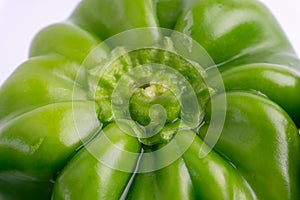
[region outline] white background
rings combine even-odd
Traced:
[[[68,17],[80,0],[0,0],[0,86],[17,66],[26,60],[30,43],[35,34],[42,28],[53,23],[62,21]],[[300,55],[300,0],[260,0],[267,5],[278,20],[299,55]]]

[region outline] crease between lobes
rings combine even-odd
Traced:
[[[160,152],[152,155],[152,158],[143,163],[143,153],[138,161],[141,146],[138,140],[128,135],[124,132],[117,136],[118,132],[123,130],[114,124],[108,126],[108,132],[105,127],[102,134],[102,139],[97,143],[95,139],[94,147],[103,152],[97,153],[93,159],[98,166],[108,168],[104,170],[96,170],[98,174],[93,178],[100,179],[107,177],[108,172],[113,176],[120,173],[125,176],[122,189],[118,190],[117,194],[115,198],[119,198],[123,193],[129,181],[132,176],[132,172],[136,172],[130,186],[125,198],[132,199],[138,199],[143,195],[152,199],[158,197],[153,194],[160,194],[163,196],[174,195],[173,191],[162,190],[163,186],[157,187],[169,178],[174,182],[178,169],[177,164],[184,161],[186,168],[184,173],[188,172],[190,176],[184,177],[188,179],[179,183],[189,183],[184,187],[180,187],[179,195],[187,197],[191,199],[207,198],[214,197],[211,199],[228,197],[228,199],[237,198],[254,199],[263,197],[264,198],[271,194],[266,194],[261,191],[261,187],[256,186],[255,183],[264,185],[264,180],[260,178],[252,177],[245,171],[256,169],[255,166],[240,168],[243,158],[233,158],[234,164],[230,164],[231,156],[227,154],[225,158],[212,151],[205,157],[201,159],[198,157],[202,142],[194,132],[187,131],[180,135],[181,137],[174,137],[172,141],[177,144],[177,150],[183,147],[188,138],[192,137],[193,144],[189,147],[179,159],[167,166],[161,169],[156,169],[157,165],[170,156],[170,153],[175,151]],[[256,103],[262,106],[267,104],[277,117],[267,118],[272,125],[280,117],[290,120],[286,115],[281,115],[278,111],[279,107],[268,100],[251,93],[243,92],[231,92],[229,96],[229,105],[236,101],[242,102],[241,97],[248,98],[250,104]],[[139,152],[133,157],[125,156],[128,149],[126,149],[126,142],[130,143],[130,140],[125,140],[124,137],[134,139],[131,141],[138,145],[128,145],[131,147],[136,147],[135,152]],[[281,171],[280,166],[289,164],[280,163],[277,166],[276,162],[282,162],[279,160],[274,160],[274,165],[279,167],[279,172],[270,171],[263,173],[268,175],[272,174],[277,181],[277,176],[284,176]],[[295,148],[299,148],[299,141],[297,139],[296,127],[290,136],[285,137],[281,137],[282,144],[289,145],[284,141],[293,141],[288,138],[293,137],[298,142]],[[153,170],[145,173],[137,173],[136,168],[145,165],[150,165],[154,167]],[[232,125],[232,120],[239,120],[234,123],[241,123],[241,126],[247,127],[244,119],[230,118],[225,127]],[[247,106],[238,103],[242,115],[250,114]],[[103,137],[110,138],[112,142],[107,149],[103,148]],[[117,169],[126,165],[131,167],[131,171],[125,172]],[[58,179],[58,185],[64,184],[64,172],[62,172],[61,180]],[[290,175],[296,172],[296,166],[292,166],[289,170]],[[109,148],[117,143],[118,153],[112,153],[116,151]],[[286,134],[283,129],[278,129],[278,135]],[[111,161],[111,165],[107,165],[107,160],[103,162],[103,157]],[[152,188],[145,187],[140,183],[143,182],[147,185],[152,185]],[[95,196],[99,195],[99,189],[92,192]],[[229,113],[234,112],[236,108],[229,107]],[[288,198],[289,193],[283,192],[280,194]],[[235,139],[238,142],[246,142],[239,137]],[[290,159],[297,159],[297,151]],[[122,160],[112,159],[117,157],[122,154]],[[70,174],[66,173],[68,177],[73,177],[72,170],[70,170]],[[294,176],[290,176],[289,181],[296,181]],[[171,176],[164,175],[171,173],[172,169],[176,171]],[[271,147],[265,150],[267,152],[275,150]],[[218,145],[222,148],[223,143],[222,139]],[[292,127],[286,127],[283,122],[281,125],[285,128],[289,129]],[[88,155],[91,156],[91,152],[87,146]],[[124,157],[127,163],[121,163]],[[272,134],[264,136],[273,138]],[[105,190],[105,185],[101,185],[101,188]],[[113,128],[120,129],[110,132]],[[248,123],[257,123],[255,120]],[[293,125],[288,122],[287,126]],[[226,133],[223,137],[227,138]],[[226,127],[224,131],[228,131]],[[139,166],[135,166],[137,162]],[[103,184],[100,180],[99,184]],[[208,193],[212,190],[212,194]],[[272,133],[272,130],[267,132]],[[82,155],[79,152],[78,156]],[[109,197],[114,198],[114,196]]]
[[[82,97],[97,100],[101,109],[94,108],[85,116],[92,116],[90,122],[83,117],[76,119],[81,123],[80,127],[91,134],[92,140],[78,152],[71,149],[58,164],[62,167],[70,157],[74,156],[64,170],[58,174],[52,199],[104,199],[121,198],[134,170],[135,174],[132,180],[132,184],[124,198],[133,199],[141,197],[151,199],[163,197],[169,198],[194,199],[208,198],[221,199],[262,199],[298,199],[299,171],[299,140],[296,128],[284,111],[280,110],[270,122],[275,129],[279,123],[281,130],[268,129],[269,137],[277,139],[266,150],[275,152],[281,159],[276,159],[273,154],[260,160],[270,160],[276,167],[269,166],[267,170],[269,179],[273,177],[279,189],[263,179],[264,175],[260,176],[261,171],[256,171],[255,167],[243,168],[239,166],[240,161],[253,161],[250,156],[245,160],[240,151],[233,152],[234,158],[225,152],[234,148],[234,144],[222,150],[227,131],[231,127],[227,125],[223,137],[214,149],[219,155],[211,150],[215,146],[204,139],[209,145],[205,146],[195,133],[178,134],[176,121],[169,120],[169,130],[171,137],[167,139],[150,141],[142,147],[154,145],[141,155],[163,148],[166,144],[178,142],[177,148],[182,149],[185,139],[193,136],[195,139],[183,155],[173,153],[179,158],[164,168],[144,173],[138,173],[136,163],[141,167],[149,165],[154,168],[161,164],[160,160],[168,160],[170,156],[167,152],[150,156],[146,159],[136,157],[140,152],[142,141],[128,135],[111,124],[114,120],[110,110],[102,108],[111,107],[111,95],[118,79],[134,65],[156,63],[171,65],[188,77],[197,97],[207,98],[211,91],[198,82],[202,72],[195,70],[189,73],[185,73],[190,68],[180,69],[180,59],[174,57],[172,53],[157,54],[158,50],[146,50],[132,53],[112,63],[121,66],[119,72],[100,81],[91,74],[84,74],[88,71],[94,73],[92,69],[115,45],[137,47],[141,42],[150,43],[161,39],[161,33],[154,28],[144,32],[135,32],[129,37],[123,37],[97,48],[100,41],[132,28],[162,26],[181,31],[187,30],[185,38],[177,40],[169,32],[168,36],[174,39],[174,46],[190,61],[200,61],[207,56],[198,55],[191,43],[194,39],[206,47],[221,69],[248,63],[262,62],[289,65],[297,67],[298,63],[291,47],[275,20],[261,4],[255,1],[243,1],[231,0],[225,3],[217,0],[210,1],[148,0],[142,1],[124,0],[121,5],[119,0],[84,0],[73,13],[67,23],[54,25],[40,33],[35,39],[31,48],[31,57],[61,55],[70,60],[83,64],[81,72],[85,75],[77,77],[78,83],[84,83],[82,89],[90,90],[87,96],[83,90]],[[248,24],[247,16],[236,17],[235,25],[226,31],[218,31],[218,27],[212,27],[219,35],[208,31],[203,33],[203,29],[219,16],[225,21],[229,18],[234,19],[231,15],[224,15],[222,11],[230,9],[238,11],[250,7],[255,20]],[[245,113],[242,108],[228,110],[236,115],[227,121],[239,127],[238,134],[244,130],[251,130],[251,123],[258,123],[254,120],[249,120],[249,124],[244,124],[237,118],[256,109],[252,108]],[[247,136],[231,137],[245,145],[250,145],[261,139],[262,133],[257,129],[257,139],[247,143]],[[127,166],[129,173],[123,172],[97,161],[102,158],[110,161],[112,166]],[[26,163],[19,170],[29,167],[30,173],[34,169],[47,170],[47,167],[40,167],[42,161],[33,165]],[[203,131],[212,120],[205,118],[205,121],[199,120],[200,136],[204,137]],[[72,123],[71,131],[62,127],[55,133],[60,134],[66,131],[75,135],[77,126]],[[99,53],[94,60],[85,59],[95,47]],[[94,138],[93,132],[99,131],[99,123],[105,123],[105,131]],[[199,156],[198,150],[207,147],[210,152],[204,157]],[[49,166],[51,171],[46,173],[46,180],[57,171],[55,166]],[[200,66],[214,68],[214,64],[203,60]],[[104,137],[104,135],[118,145],[117,152]],[[130,158],[131,162],[127,162],[125,152],[135,152],[134,156]],[[9,193],[4,192],[8,187],[1,183],[1,197]],[[40,192],[46,188],[47,194],[51,194],[51,187],[40,188],[33,191]],[[40,161],[48,157],[52,158],[53,154],[45,153]],[[217,10],[217,16],[209,15],[211,9]],[[61,76],[67,82],[72,82],[73,78]],[[245,42],[238,40],[230,40],[234,38],[248,38]],[[57,145],[56,141],[52,141],[59,155],[60,150]],[[93,130],[84,129],[92,122]],[[46,126],[40,126],[37,131],[43,131]],[[283,118],[286,126],[276,119]],[[255,150],[265,153],[260,147],[255,148]],[[49,132],[48,137],[52,138],[56,135]],[[1,181],[8,176],[0,174]],[[25,179],[24,183],[30,178],[14,175]],[[61,70],[62,74],[68,74],[67,70]],[[237,105],[244,105],[243,101],[238,101]],[[243,96],[248,96],[244,93],[234,93]],[[202,16],[205,9],[207,18]],[[221,22],[215,26],[225,26]],[[20,89],[20,97],[25,94]],[[24,129],[19,125],[19,132]],[[270,120],[266,117],[259,120]],[[95,151],[96,157],[90,154]],[[142,182],[148,186],[143,188]],[[94,113],[99,114],[98,120]],[[238,15],[244,12],[234,12]],[[260,48],[266,43],[266,48]],[[270,185],[269,190],[263,190]],[[284,149],[284,156],[280,151]],[[171,174],[178,174],[174,178]],[[73,184],[83,182],[87,184]],[[170,182],[176,185],[171,187]],[[61,89],[66,89],[65,84]],[[58,119],[54,124],[59,124]],[[8,181],[13,181],[11,176]],[[216,92],[222,93],[222,89]],[[281,179],[275,178],[285,176]]]
[[[239,198],[256,199],[252,190],[245,180],[239,175],[232,166],[213,152],[203,159],[195,157],[203,143],[193,131],[186,131],[180,138],[176,139],[177,147],[179,150],[192,136],[193,143],[185,153],[178,159],[168,166],[161,169],[157,169],[153,168],[153,171],[142,173],[136,172],[136,169],[143,165],[159,166],[161,161],[170,156],[169,152],[152,154],[151,159],[144,162],[143,153],[140,155],[141,146],[137,139],[127,135],[115,124],[109,124],[98,137],[78,153],[64,170],[58,179],[55,188],[54,199],[58,199],[64,195],[66,190],[72,191],[70,198],[74,199],[89,198],[108,198],[117,199],[122,196],[125,199],[141,199],[139,198],[154,199],[175,198],[179,199],[186,198],[192,199],[207,198],[220,198],[225,196],[229,199],[241,197]],[[135,157],[125,156],[129,146],[132,152],[136,152]],[[93,174],[82,177],[81,172],[88,169],[94,169],[88,172]],[[117,169],[125,165],[132,170],[127,172]],[[112,161],[113,166],[103,162],[105,159],[118,160],[117,162]],[[79,180],[88,179],[90,184],[83,186]],[[68,182],[73,180],[75,184],[70,189]],[[118,183],[118,187],[111,187],[110,184]],[[123,193],[127,186],[129,188],[125,196]],[[105,137],[109,138],[113,143],[108,142]],[[115,181],[106,183],[107,179]],[[130,182],[131,176],[134,176],[132,182]],[[173,187],[180,189],[173,191]],[[118,148],[117,154],[114,148]],[[213,184],[214,190],[210,190]],[[178,194],[174,196],[174,191]],[[84,190],[80,192],[79,188]],[[132,175],[133,171],[136,174]],[[88,160],[88,162],[83,161]]]

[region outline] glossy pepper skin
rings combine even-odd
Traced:
[[[1,87],[0,92],[0,199],[139,199],[286,199],[295,200],[300,198],[300,145],[298,129],[300,125],[300,63],[292,47],[274,18],[262,4],[254,0],[120,0],[83,0],[66,21],[46,27],[38,33],[32,42],[28,61],[19,66]],[[151,106],[160,102],[168,116],[163,128],[157,135],[146,139],[129,134],[130,129],[122,129],[112,113],[113,92],[124,73],[154,63],[170,66],[184,77],[194,91],[199,105],[199,126],[178,130],[178,123],[184,120],[182,106],[172,91],[156,84],[145,85],[134,93],[129,106],[134,123],[145,125],[150,121],[146,116]],[[181,57],[171,51],[143,48],[125,54],[110,62],[109,69],[98,81],[99,72],[104,66],[89,60],[92,51],[96,49],[99,54],[94,59],[122,50],[122,46],[133,45],[142,40],[146,44],[156,41],[164,40],[159,29],[147,29],[146,34],[141,34],[137,31],[130,37],[103,43],[102,42],[122,32],[142,27],[160,27],[177,31],[193,39],[205,49],[216,65],[211,66],[209,62]],[[224,126],[216,144],[205,140],[209,126],[218,126],[221,121],[212,121],[213,110],[225,114]],[[176,52],[185,52],[185,44],[179,42],[171,31],[168,39]],[[219,70],[225,87],[225,92],[216,81],[217,77],[211,74],[216,66]],[[163,167],[157,166],[178,152],[182,152],[174,161]],[[198,62],[208,76],[202,78],[194,69]],[[151,154],[171,143],[175,150]],[[138,172],[146,166],[152,166],[154,170]],[[203,158],[199,153],[200,149],[207,153]],[[158,79],[166,75],[157,73]],[[125,91],[118,98],[125,97]],[[225,98],[226,106],[222,106]]]

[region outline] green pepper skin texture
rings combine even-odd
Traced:
[[[254,0],[83,0],[67,20],[44,28],[36,35],[31,44],[28,60],[19,66],[0,88],[0,199],[45,199],[60,200],[93,199],[225,199],[300,200],[300,141],[298,129],[300,125],[300,62],[291,45],[276,20],[265,6]],[[115,114],[111,113],[113,94],[119,80],[128,72],[141,66],[154,63],[169,66],[184,77],[194,91],[201,111],[197,127],[187,127],[183,130],[177,129],[183,120],[180,102],[170,90],[157,86],[155,81],[140,87],[130,100],[130,109],[134,123],[144,126],[151,121],[150,107],[155,104],[163,105],[168,115],[165,127],[156,135],[145,139],[119,126]],[[166,37],[161,30],[152,27],[161,27],[179,32],[192,39],[205,49],[215,63],[200,59],[191,60],[186,49],[193,48],[192,44],[179,41],[175,33],[171,31]],[[145,48],[127,52],[116,60],[109,60],[111,68],[96,82],[100,71],[105,69],[102,58],[113,58],[114,53],[125,51],[127,46],[137,47],[142,41],[145,46],[164,40],[166,49]],[[205,140],[209,127],[217,127],[223,121],[212,121],[213,109],[218,113],[225,113],[225,122],[219,138],[215,144]],[[132,29],[130,37],[106,40]],[[225,89],[215,81],[219,78],[214,73],[215,67],[219,70]],[[174,153],[159,151],[169,144],[175,145]],[[180,155],[168,165],[161,167],[161,163],[176,154]],[[154,170],[140,171],[144,166],[151,166]],[[203,158],[200,149],[208,153]],[[142,34],[138,29],[148,27]],[[222,106],[225,98],[226,106]]]
[[[203,143],[201,139],[196,136],[194,132],[190,131],[186,131],[179,137],[175,139],[179,147],[189,141],[190,137],[195,139],[189,148],[180,159],[173,163],[169,166],[160,170],[148,173],[137,174],[128,195],[128,199],[166,199],[170,198],[181,199],[256,199],[255,195],[245,180],[235,171],[234,167],[214,152],[210,152],[205,158],[201,159],[194,156],[199,154],[199,150]],[[164,156],[166,157],[169,155],[159,155],[157,159]]]
[[[289,116],[278,106],[264,97],[251,93],[236,91],[234,92],[228,92],[226,95],[228,101],[225,124],[221,135],[215,147],[217,151],[233,163],[237,170],[248,182],[252,187],[259,199],[297,199],[299,196],[298,184],[299,186],[299,151],[294,151],[299,148],[299,137],[297,127],[292,122]],[[207,127],[205,124],[200,130],[200,135],[204,135]],[[287,188],[284,186],[288,183],[293,187]],[[278,156],[279,152],[285,155]],[[207,118],[209,115],[210,111],[207,111]],[[214,98],[220,99],[220,95]],[[258,172],[265,175],[257,175]],[[265,190],[271,191],[266,194]],[[246,160],[245,157],[250,158]]]
[[[289,114],[298,126],[300,122],[299,120],[300,118],[298,110],[300,109],[299,105],[300,97],[295,91],[300,91],[299,72],[292,68],[282,65],[263,63],[256,63],[254,64],[231,66],[225,68],[221,68],[220,71],[222,74],[223,81],[225,86],[228,91],[233,90],[249,90],[258,91],[265,95],[273,101],[282,106]],[[210,81],[213,85],[214,81],[214,77],[212,76]],[[214,87],[217,88],[218,86]]]
[[[108,198],[118,199],[121,195],[132,174],[112,169],[113,165],[109,167],[102,163],[97,159],[98,157],[113,156],[116,158],[117,162],[113,163],[116,165],[131,165],[132,170],[134,170],[138,157],[134,159],[128,159],[125,154],[126,151],[139,153],[141,146],[137,139],[129,136],[124,133],[114,124],[110,124],[90,143],[88,144],[88,148],[81,149],[64,170],[59,178],[58,184],[55,185],[55,192],[51,198],[56,199],[110,199]],[[112,154],[114,146],[115,145],[123,150],[118,154]],[[103,138],[108,137],[113,144]],[[83,185],[81,181],[76,181],[80,179],[87,184]],[[89,153],[93,151],[93,154]]]
[[[186,1],[195,3],[188,6],[183,12],[177,23],[175,30],[181,31],[188,35],[200,43],[209,53],[214,60],[216,64],[223,65],[231,65],[262,62],[281,63],[290,65],[292,61],[291,57],[295,54],[287,39],[273,17],[259,2],[251,0],[242,1],[234,0],[224,2],[220,0],[214,0],[212,1]],[[232,38],[243,38],[243,41],[238,40]]]

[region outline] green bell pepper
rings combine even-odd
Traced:
[[[39,32],[32,41],[28,61],[19,66],[0,88],[0,199],[193,199],[300,199],[300,143],[298,129],[300,125],[300,61],[279,25],[267,8],[256,0],[186,0],[83,0],[66,21],[46,27]]]

